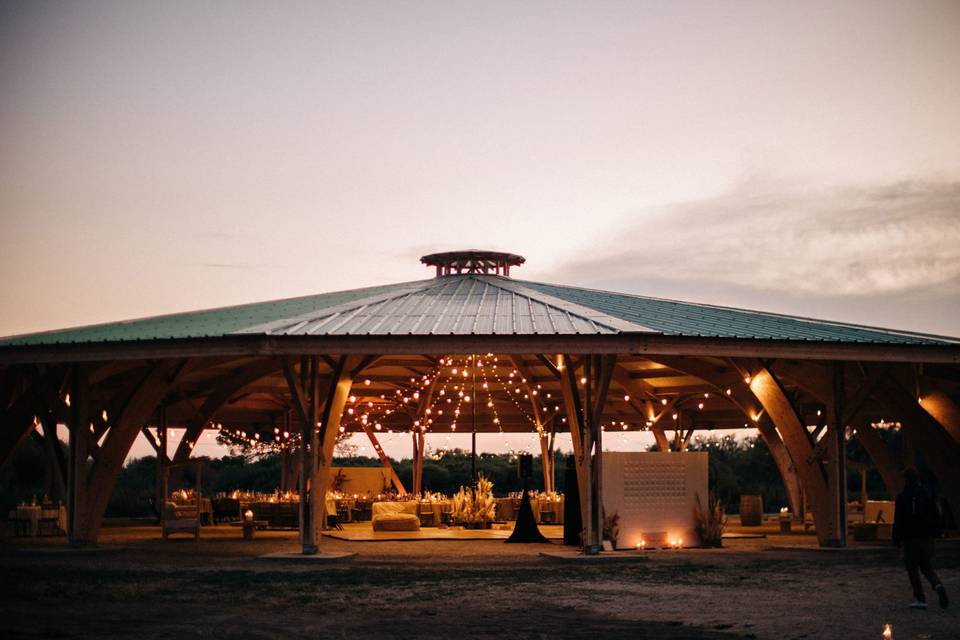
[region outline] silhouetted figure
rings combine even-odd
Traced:
[[[573,454],[567,457],[564,479],[564,494],[565,498],[564,509],[564,526],[563,541],[565,545],[582,546],[582,519],[580,509],[579,488],[576,470],[576,463]]]
[[[905,567],[914,593],[914,602],[910,603],[910,608],[927,609],[927,604],[920,576],[922,572],[938,595],[940,607],[945,608],[948,604],[947,593],[933,567],[934,539],[942,532],[942,518],[934,497],[920,482],[920,475],[916,468],[910,467],[904,471],[905,485],[904,489],[896,499],[895,516],[892,535],[894,545],[902,547]]]

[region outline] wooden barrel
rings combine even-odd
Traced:
[[[762,497],[759,495],[742,495],[740,501],[740,517],[742,526],[761,526],[763,519],[763,508]]]

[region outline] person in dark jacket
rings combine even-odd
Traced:
[[[940,607],[945,608],[948,604],[947,593],[932,565],[934,550],[934,538],[941,533],[941,519],[939,510],[933,497],[920,481],[920,475],[916,468],[910,467],[904,471],[905,488],[896,498],[895,515],[892,534],[894,546],[902,547],[905,567],[914,593],[914,602],[910,603],[910,608],[927,609],[927,604],[919,573],[924,575],[938,595]]]

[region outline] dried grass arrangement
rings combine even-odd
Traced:
[[[619,537],[619,523],[620,517],[618,511],[609,517],[604,510],[603,515],[603,539],[610,541],[614,549],[617,547],[617,541]]]
[[[452,518],[456,523],[475,528],[488,528],[495,518],[496,503],[492,491],[493,484],[481,474],[478,478],[476,490],[461,486],[459,491],[452,497]]]
[[[700,546],[718,548],[722,546],[722,537],[727,521],[723,504],[714,494],[710,496],[705,510],[699,494],[695,494],[697,505],[694,510],[694,515],[696,524],[695,531],[700,541]]]

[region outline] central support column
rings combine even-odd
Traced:
[[[578,484],[580,491],[581,515],[584,526],[583,535],[583,551],[587,554],[598,554],[602,546],[603,517],[602,494],[602,436],[601,419],[616,360],[616,355],[585,355],[579,365],[574,365],[570,357],[564,354],[560,359],[562,391],[576,460]],[[583,374],[578,381],[575,370],[582,366]]]

